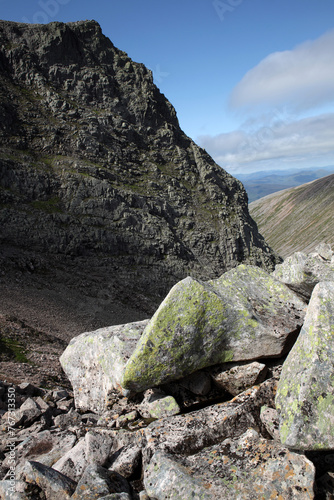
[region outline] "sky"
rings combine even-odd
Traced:
[[[103,32],[117,47],[126,52],[135,61],[143,63],[153,71],[155,83],[176,109],[181,128],[213,157],[216,162],[232,174],[264,170],[334,166],[334,0],[79,0],[0,0],[0,19],[33,23],[64,22],[93,19],[100,23]]]

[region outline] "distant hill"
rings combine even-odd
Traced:
[[[329,167],[303,169],[263,171],[255,172],[248,174],[233,174],[243,183],[248,195],[249,203],[275,192],[304,184],[328,175],[334,173],[334,166],[327,166]]]
[[[334,245],[334,174],[323,178],[292,188],[269,195],[253,202],[249,206],[250,213],[258,225],[259,230],[274,250],[284,258],[296,251],[312,252],[319,242],[325,242]]]

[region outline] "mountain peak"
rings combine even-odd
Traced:
[[[134,62],[105,36],[96,21],[34,25],[0,21],[0,108],[2,115],[0,161],[0,213],[2,261],[13,275],[20,269],[20,279],[32,280],[42,288],[46,274],[58,293],[57,283],[71,291],[69,297],[79,293],[73,282],[86,282],[84,303],[96,298],[95,326],[115,321],[108,309],[111,302],[141,311],[152,310],[173,284],[187,275],[207,279],[216,277],[242,261],[272,269],[278,259],[260,235],[248,212],[246,194],[241,184],[221,168],[180,129],[175,109],[154,84],[151,72],[142,64]],[[130,317],[117,316],[117,321],[136,319],[131,313]],[[64,277],[69,268],[74,278]]]

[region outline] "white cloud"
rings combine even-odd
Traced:
[[[248,72],[236,86],[232,92],[230,102],[231,108],[251,108],[258,106],[279,106],[283,104],[288,105],[293,109],[298,111],[312,108],[319,105],[334,101],[334,29],[313,41],[306,41],[292,50],[273,53],[268,56]]]
[[[274,112],[272,120],[265,125],[249,130],[240,130],[213,136],[202,136],[198,138],[199,144],[209,152],[218,164],[230,171],[246,171],[297,166],[322,166],[334,164],[334,145],[333,141],[334,119],[334,113],[329,113],[293,121],[286,119]]]

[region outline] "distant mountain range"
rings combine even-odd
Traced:
[[[334,174],[333,174],[303,185],[274,193],[253,202],[248,206],[251,215],[257,223],[260,231],[274,250],[284,258],[297,251],[312,252],[321,241],[334,245]]]
[[[304,169],[275,170],[269,171],[260,171],[247,174],[234,174],[234,176],[242,182],[248,194],[249,203],[275,192],[293,187],[295,187],[329,175],[330,174],[334,173],[334,166],[328,166],[326,167],[316,167]]]

